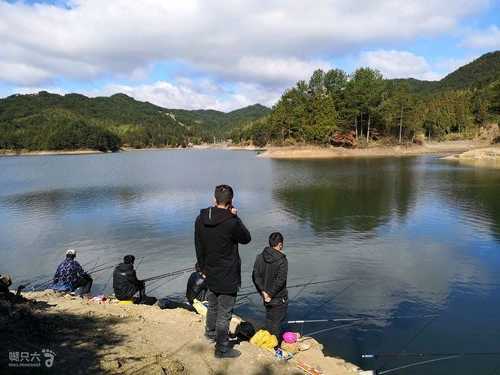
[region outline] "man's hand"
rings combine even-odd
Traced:
[[[238,212],[238,209],[234,207],[231,207],[230,212],[234,215],[236,216]]]
[[[265,303],[269,303],[271,300],[271,298],[267,292],[263,291],[262,292],[262,296],[263,298]]]

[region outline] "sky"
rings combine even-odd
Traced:
[[[0,97],[21,93],[32,93],[44,90],[61,94],[75,92],[90,96],[111,95],[118,92],[168,108],[232,110],[257,103],[273,106],[284,90],[302,79],[308,79],[314,70],[340,68],[349,73],[362,66],[378,69],[387,78],[415,78],[435,81],[484,53],[500,49],[500,0],[323,0],[307,1],[285,0],[72,0],[32,1],[0,0]]]

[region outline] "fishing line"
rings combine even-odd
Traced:
[[[291,299],[295,300],[298,299],[298,298],[301,294],[306,288],[308,285],[309,284],[311,284],[315,278],[315,276],[314,276],[310,279],[309,283],[307,284],[304,284],[298,293],[296,293],[296,295]]]
[[[429,360],[421,361],[401,366],[394,368],[381,371],[376,370],[375,374],[380,375],[386,374],[400,370],[418,366],[431,363],[448,360],[457,358],[462,357],[459,355],[451,355],[453,356],[449,356],[441,358],[437,358]]]
[[[287,286],[287,289],[291,289],[304,286],[323,284],[333,282],[348,280],[352,280],[353,279],[346,278],[342,278],[340,279],[334,279],[321,281],[315,282],[298,284]],[[254,292],[250,292],[242,294],[238,296],[240,298],[258,294],[260,293],[257,291],[252,291]]]
[[[361,321],[378,320],[389,320],[412,319],[420,319],[433,318],[439,315],[425,315],[423,316],[398,316],[390,318],[384,317],[378,317],[380,318],[373,317],[351,318],[339,318],[325,319],[303,320],[299,320],[289,321],[286,323],[291,324],[316,323],[333,322]]]
[[[440,315],[436,315],[436,316],[432,318],[428,321],[410,338],[402,347],[402,348],[399,352],[399,353],[403,353],[408,347],[412,343],[430,326],[430,324],[434,322],[439,316]],[[382,369],[387,365],[388,361],[385,361],[380,368],[381,369]]]
[[[164,280],[162,281],[164,282],[160,282],[160,284],[154,288],[149,290],[148,293],[151,293],[159,288],[164,286],[170,282],[181,277],[182,275],[183,274],[173,275],[170,279]]]
[[[167,273],[158,275],[144,279],[145,280],[142,281],[147,282],[155,280],[159,280],[167,277],[174,276],[178,274],[183,274],[185,273],[194,271],[196,269],[193,267],[189,267],[183,269]]]
[[[304,336],[311,336],[334,330],[347,327],[352,326],[358,323],[359,322],[354,322],[350,323],[344,324],[337,326],[319,330],[304,334]]]

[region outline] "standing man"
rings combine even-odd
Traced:
[[[59,265],[53,278],[52,289],[62,292],[74,292],[80,287],[80,291],[79,295],[82,297],[89,294],[92,286],[93,280],[90,275],[85,272],[79,262],[75,260],[76,256],[76,252],[73,248],[66,251],[66,259]]]
[[[250,233],[237,215],[238,210],[232,206],[233,190],[229,185],[220,185],[215,188],[214,199],[214,206],[202,210],[196,220],[195,225],[195,244],[197,260],[197,267],[207,280],[208,289],[207,296],[208,306],[205,336],[211,340],[215,340],[215,358],[233,358],[239,356],[239,352],[231,348],[229,341],[229,326],[238,289],[241,285],[241,261],[238,250],[238,244],[248,244],[251,240]]]
[[[281,342],[281,326],[286,319],[288,304],[287,277],[288,269],[288,260],[283,252],[284,242],[282,234],[278,232],[274,232],[269,237],[269,247],[266,247],[256,258],[253,273],[253,280],[256,287],[263,299],[266,312],[266,328],[269,332],[277,337],[279,342]]]

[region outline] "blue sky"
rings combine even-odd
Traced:
[[[0,0],[0,96],[44,90],[61,93],[78,92],[91,96],[108,95],[120,92],[170,108],[212,108],[226,111],[258,102],[271,106],[284,90],[300,79],[307,79],[315,68],[340,68],[350,73],[362,65],[378,69],[388,78],[412,77],[420,79],[436,80],[486,52],[500,49],[500,2],[489,0],[380,0],[376,1],[318,0],[311,2],[292,0],[216,0],[212,1],[194,0],[173,1],[167,0],[86,0],[28,1]]]

